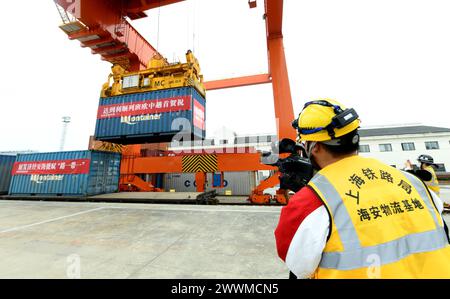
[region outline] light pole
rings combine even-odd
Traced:
[[[63,127],[62,133],[60,145],[60,151],[63,151],[64,149],[68,126],[71,121],[71,117],[67,116],[62,117]]]

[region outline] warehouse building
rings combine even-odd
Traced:
[[[426,154],[433,157],[437,167],[438,172],[450,172],[450,129],[446,128],[420,125],[413,125],[405,125],[365,128],[360,129],[361,140],[360,145],[360,154],[363,156],[376,158],[384,162],[397,168],[404,168],[405,162],[409,159],[413,164],[418,165],[417,159],[419,155]]]

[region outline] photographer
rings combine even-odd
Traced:
[[[316,171],[309,183],[291,198],[288,205],[282,209],[278,226],[275,232],[278,254],[293,274],[301,278],[450,278],[450,248],[446,226],[441,216],[443,207],[441,200],[428,190],[424,183],[412,174],[398,170],[377,160],[358,156],[359,138],[358,130],[360,122],[355,109],[346,109],[335,101],[325,99],[308,102],[293,125],[297,129],[300,139],[305,145],[306,153]]]

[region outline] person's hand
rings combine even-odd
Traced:
[[[405,170],[411,170],[413,169],[411,161],[408,159],[405,164]]]

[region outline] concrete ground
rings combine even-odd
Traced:
[[[280,207],[254,206],[218,206],[100,203],[41,202],[26,201],[0,201],[0,278],[269,278],[288,278],[288,273],[284,265],[277,256],[273,233],[278,221]],[[442,198],[450,200],[450,187],[442,189]],[[450,214],[444,214],[446,222],[450,224]]]
[[[0,201],[0,278],[152,278],[287,278],[288,273],[284,265],[277,257],[273,233],[278,220],[280,207],[168,205],[93,203],[41,202],[18,201]]]

